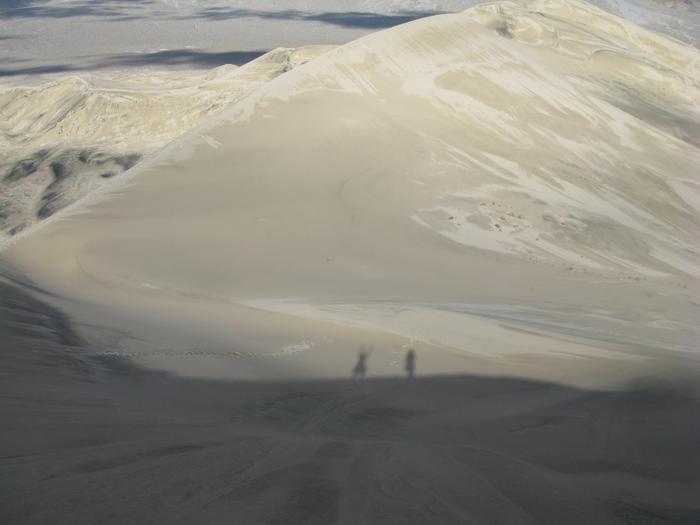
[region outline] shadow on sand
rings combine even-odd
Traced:
[[[77,357],[87,349],[63,314],[27,291],[7,282],[0,291],[0,417],[4,423],[0,439],[0,523],[303,523],[307,524],[352,523],[410,524],[445,523],[630,523],[699,523],[700,463],[697,447],[700,440],[700,405],[681,385],[640,385],[623,392],[590,391],[551,383],[502,377],[461,376],[390,378],[252,382],[181,379],[128,366],[117,368],[89,358],[51,359],[57,352]]]
[[[105,57],[84,57],[80,64],[54,64],[32,67],[10,67],[0,68],[0,77],[74,72],[129,67],[147,67],[199,68],[208,69],[227,64],[242,65],[256,59],[268,51],[260,50],[232,52],[208,52],[189,49],[177,49],[146,53],[137,53],[117,55]]]

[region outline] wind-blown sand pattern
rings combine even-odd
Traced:
[[[130,435],[139,450],[111,443],[107,460],[95,451],[81,452],[80,461],[46,460],[53,479],[69,480],[53,496],[84,490],[83,476],[125,476],[157,457],[175,457],[164,470],[190,472],[198,481],[175,473],[169,490],[147,489],[170,501],[158,516],[166,521],[237,516],[245,523],[695,523],[700,515],[697,500],[700,466],[692,451],[698,440],[700,213],[700,54],[696,49],[641,28],[577,0],[488,3],[460,13],[426,18],[373,34],[324,53],[280,75],[259,82],[207,120],[191,119],[171,143],[7,244],[0,256],[11,289],[12,339],[39,354],[28,342],[43,335],[86,360],[89,374],[107,373],[114,362],[136,385],[110,380],[106,403],[116,402],[126,426],[154,413],[163,419],[145,426],[154,437],[147,443]],[[27,329],[23,304],[41,298],[42,330]],[[417,351],[417,379],[399,380],[407,350]],[[369,380],[348,382],[362,344]],[[199,411],[207,436],[185,427]],[[91,506],[85,514],[103,522],[109,510]],[[17,491],[16,513],[32,497]],[[99,409],[89,417],[99,426],[108,419]],[[20,466],[17,475],[33,481],[32,472]],[[144,475],[136,485],[148,488],[154,478]],[[54,341],[70,325],[69,342]]]

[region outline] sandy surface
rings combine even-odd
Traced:
[[[697,183],[700,55],[696,49],[657,35],[581,2],[539,0],[520,4],[500,3],[412,22],[335,48],[262,84],[85,197],[17,236],[0,252],[3,280],[5,406],[12,431],[5,434],[5,513],[16,522],[75,522],[75,507],[84,522],[229,522],[232,515],[246,523],[688,523],[698,522],[697,414],[700,196]],[[410,351],[416,356],[414,379],[404,378]]]
[[[372,377],[379,354],[370,356],[367,379],[243,380],[182,379],[140,370],[108,357],[88,357],[94,347],[81,338],[64,314],[16,285],[0,284],[0,327],[6,344],[0,358],[3,428],[0,488],[0,515],[4,523],[256,523],[357,524],[571,523],[576,524],[697,523],[700,511],[697,505],[700,407],[692,384],[659,380],[632,381],[622,390],[585,389],[557,383],[472,374],[428,375],[432,350],[418,347],[417,378]],[[191,355],[179,359],[194,361],[203,356]],[[351,367],[351,354],[342,364]]]
[[[207,71],[189,69],[176,71],[149,68],[83,73],[79,76],[41,77],[26,85],[11,86],[0,90],[0,237],[0,243],[97,190],[110,179],[134,167],[143,159],[205,119],[246,96],[264,83],[329,50],[330,46],[309,46],[298,49],[281,48],[270,52],[241,67],[226,65]]]
[[[516,320],[529,308],[555,319],[549,326],[562,333],[581,316],[615,319],[607,344],[637,344],[624,334],[638,335],[669,356],[694,351],[700,219],[695,171],[700,155],[696,146],[699,53],[584,5],[538,2],[529,7],[487,6],[456,15],[442,15],[369,36],[325,54],[265,84],[202,125],[191,130],[86,201],[62,211],[3,251],[4,262],[27,273],[39,286],[90,305],[87,315],[104,316],[121,326],[142,325],[150,342],[177,315],[187,320],[186,334],[165,334],[162,352],[180,352],[199,344],[217,349],[241,345],[255,353],[316,337],[333,337],[321,328],[290,337],[280,315],[327,321],[323,305],[341,303],[333,312],[334,323],[353,324],[356,316],[391,321],[392,334],[472,350],[471,337],[459,345],[436,334],[429,326],[439,321],[442,333],[459,333],[474,304],[509,305]],[[511,339],[490,332],[482,353],[510,353]],[[410,308],[410,321],[395,320],[395,304]],[[299,316],[289,309],[289,300],[307,305]]]

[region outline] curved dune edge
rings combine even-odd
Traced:
[[[698,165],[698,51],[633,26],[581,2],[494,3],[458,14],[424,19],[360,39],[262,86],[253,94],[189,132],[141,165],[125,182],[58,217],[4,251],[1,258],[47,288],[77,300],[64,306],[96,322],[127,327],[154,345],[178,352],[194,343],[211,348],[243,347],[259,353],[316,337],[345,343],[319,345],[326,363],[304,351],[297,363],[276,368],[207,365],[201,374],[345,374],[348,347],[367,339],[387,340],[386,352],[414,336],[404,331],[384,335],[375,311],[372,329],[332,326],[321,315],[303,322],[294,313],[254,311],[236,304],[272,298],[307,297],[316,302],[430,304],[429,314],[411,322],[447,332],[477,314],[463,310],[447,324],[435,324],[433,312],[442,304],[501,303],[549,305],[560,325],[575,324],[581,312],[598,308],[620,321],[608,339],[587,342],[600,351],[576,350],[559,329],[557,363],[575,354],[607,370],[629,369],[627,355],[655,358],[656,353],[688,353],[697,335],[693,320],[698,268],[698,188],[691,174]],[[476,360],[503,359],[515,343],[496,323],[518,324],[487,315],[488,321],[461,336],[463,354],[475,360],[432,357],[436,373],[474,369]],[[519,370],[533,376],[552,374],[550,365],[533,365]],[[591,367],[561,363],[562,378]],[[425,336],[425,343],[455,349],[461,345]],[[477,358],[469,353],[470,338],[481,339]],[[629,336],[633,333],[654,342],[648,349]],[[192,374],[198,365],[189,364],[175,371]],[[622,349],[624,360],[605,353]]]

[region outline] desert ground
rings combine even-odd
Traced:
[[[700,326],[700,53],[696,47],[698,9],[694,2],[525,0],[514,2],[357,2],[323,11],[319,2],[284,2],[255,10],[250,5],[182,2],[17,2],[5,4],[0,29],[7,33],[0,97],[0,517],[2,523],[481,524],[700,524]],[[82,34],[59,46],[45,35],[23,48],[15,36],[49,26],[59,34],[85,23],[104,30],[104,38],[92,47]]]

